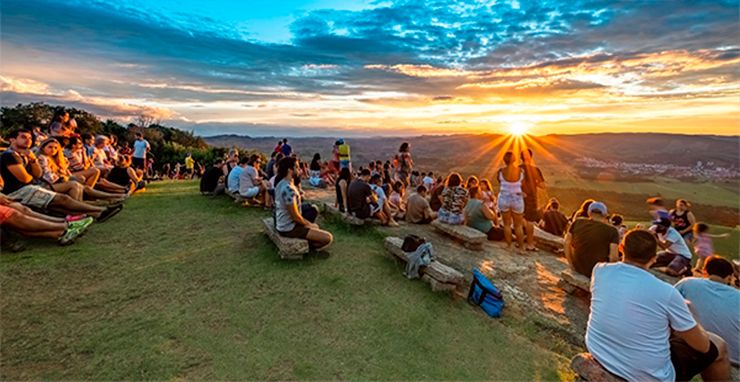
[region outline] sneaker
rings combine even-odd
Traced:
[[[79,228],[69,227],[68,227],[60,238],[59,241],[60,245],[61,245],[65,246],[73,243],[75,239],[79,236],[81,232]]]
[[[94,219],[92,217],[88,217],[86,218],[81,220],[70,222],[68,225],[68,227],[79,229],[82,233],[83,232],[93,223]]]

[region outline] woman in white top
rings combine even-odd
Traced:
[[[524,176],[523,170],[516,165],[514,160],[515,156],[512,152],[505,152],[503,159],[506,166],[498,170],[497,177],[500,184],[500,191],[498,197],[498,208],[503,218],[505,240],[507,244],[507,248],[511,248],[512,238],[512,222],[517,239],[519,252],[523,254],[524,244],[524,239],[522,215],[524,211],[524,201],[521,187]]]

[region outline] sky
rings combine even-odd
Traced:
[[[83,108],[105,118],[128,122],[141,115],[206,136],[225,133],[258,136],[392,136],[464,133],[506,133],[515,128],[535,135],[598,132],[651,132],[740,135],[740,1],[585,1],[573,0],[429,1],[322,0],[224,1],[73,0],[69,1],[3,0],[0,4],[0,104],[42,102]]]

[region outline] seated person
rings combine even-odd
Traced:
[[[135,191],[143,189],[146,185],[141,176],[132,166],[132,160],[131,156],[125,155],[120,155],[117,160],[114,168],[111,169],[107,176],[107,180],[113,184],[124,187],[127,193],[135,192]]]
[[[276,229],[281,236],[304,239],[308,240],[310,248],[314,250],[323,250],[330,246],[333,240],[332,234],[325,230],[321,230],[317,224],[307,221],[302,215],[300,209],[299,193],[294,184],[294,178],[299,170],[297,159],[292,157],[282,158],[278,163],[277,168],[275,194],[275,221]]]
[[[600,262],[614,262],[618,260],[618,253],[619,235],[617,229],[607,222],[608,211],[604,203],[593,201],[588,208],[589,219],[576,219],[570,226],[564,240],[564,246],[565,256],[572,268],[580,274],[590,277],[594,266]]]
[[[671,226],[671,220],[668,218],[661,218],[653,222],[653,226],[649,228],[656,236],[659,247],[663,250],[658,253],[658,257],[652,266],[669,275],[677,277],[686,275],[691,276],[691,264],[692,254],[688,246],[683,238],[677,230]]]
[[[389,205],[391,214],[394,219],[403,219],[406,211],[406,207],[404,202],[404,198],[405,188],[402,181],[396,181],[393,185],[391,194],[388,200]]]
[[[622,240],[627,231],[627,227],[624,223],[623,225],[624,219],[623,215],[618,214],[612,214],[609,219],[610,224],[612,224],[618,230],[620,237],[620,241]]]
[[[431,208],[429,203],[426,198],[427,190],[425,186],[421,185],[416,188],[416,192],[411,194],[408,198],[406,208],[405,220],[410,223],[417,224],[430,224],[436,217],[436,213]]]
[[[349,209],[349,213],[361,219],[373,218],[378,218],[384,224],[389,220],[383,211],[382,207],[378,202],[378,196],[372,190],[368,182],[372,172],[368,169],[361,169],[360,176],[351,182],[348,189],[348,196],[347,200]]]
[[[707,258],[703,270],[705,278],[689,277],[681,280],[674,286],[690,304],[695,317],[705,329],[716,334],[728,344],[730,362],[736,367],[740,367],[740,313],[740,290],[734,288],[734,268],[731,262],[717,255]]]
[[[218,195],[224,192],[223,172],[222,168],[223,166],[223,159],[216,159],[213,165],[206,170],[201,179],[200,184],[200,190],[202,194]]]
[[[448,177],[445,183],[445,187],[441,194],[442,204],[438,212],[438,219],[445,224],[459,225],[463,224],[464,220],[463,210],[468,200],[468,190],[462,187],[462,177],[457,173],[453,172]]]
[[[309,184],[314,187],[325,188],[327,184],[322,178],[322,171],[321,158],[319,153],[315,153],[313,158],[310,164],[309,169]]]
[[[13,201],[3,194],[0,194],[0,227],[13,231],[28,237],[49,238],[57,241],[62,245],[66,245],[70,244],[86,230],[93,221],[92,216],[69,222],[62,218],[54,218],[35,212],[28,208],[20,204]]]
[[[66,195],[57,193],[34,183],[38,179],[42,176],[42,170],[36,157],[30,149],[33,138],[30,131],[25,129],[12,131],[8,136],[11,145],[0,157],[0,175],[2,179],[3,191],[11,200],[19,202],[26,206],[39,209],[48,209],[72,215],[87,214],[102,222],[118,213],[124,207],[120,205],[106,208],[94,206],[74,199]]]
[[[566,229],[568,226],[568,219],[559,209],[559,201],[555,198],[551,198],[539,223],[539,227],[543,229],[543,230],[556,236],[562,237],[565,233]]]
[[[436,182],[434,188],[430,189],[428,187],[426,191],[430,193],[430,198],[429,203],[431,208],[435,213],[438,212],[442,205],[443,201],[441,195],[445,188],[445,183],[441,180]]]
[[[114,163],[110,161],[107,154],[105,149],[109,146],[110,139],[104,135],[99,135],[95,137],[93,149],[93,154],[91,157],[94,166],[100,170],[102,175],[107,175],[108,171],[114,166]]]
[[[482,193],[479,186],[473,186],[468,189],[469,195],[469,199],[464,211],[464,215],[465,225],[473,228],[487,235],[488,240],[493,241],[499,241],[504,239],[503,233],[503,229],[499,228],[498,223],[498,219],[495,213],[486,205],[482,199]]]
[[[591,284],[591,305],[585,340],[588,351],[607,371],[629,381],[688,381],[701,372],[703,380],[730,380],[730,366],[725,342],[717,335],[707,332],[695,321],[684,299],[679,292],[647,271],[656,256],[657,245],[652,233],[640,230],[632,230],[627,233],[622,244],[625,259],[617,263],[602,263],[594,266]]]
[[[124,194],[127,190],[122,186],[112,183],[101,177],[101,171],[94,166],[81,139],[72,137],[64,150],[64,155],[68,163],[69,169],[74,177],[81,180],[87,185],[107,192],[114,193]]]
[[[371,176],[370,183],[369,183],[372,190],[378,198],[377,204],[381,206],[383,214],[387,217],[387,221],[383,223],[392,226],[398,226],[393,217],[393,213],[391,208],[389,199],[386,194],[385,190],[382,186],[382,176],[379,172]]]
[[[250,157],[245,156],[239,159],[238,165],[232,168],[227,177],[227,187],[226,192],[231,195],[235,196],[239,194],[240,187],[240,183],[241,175],[248,165]]]
[[[348,167],[344,167],[339,171],[339,175],[335,184],[335,190],[336,194],[335,205],[340,212],[344,213],[347,209],[344,207],[348,205],[348,187],[352,180],[352,175],[350,170]]]
[[[254,154],[249,157],[247,165],[241,173],[239,177],[239,195],[247,199],[253,199],[265,207],[271,207],[271,201],[267,192],[269,185],[262,177],[259,170],[261,163],[260,155]]]

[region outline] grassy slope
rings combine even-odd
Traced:
[[[465,379],[548,380],[573,378],[563,370],[568,360],[527,339],[541,336],[531,324],[523,323],[511,309],[503,320],[491,320],[462,301],[430,292],[426,284],[404,280],[400,266],[383,254],[380,236],[373,232],[353,231],[330,225],[338,239],[328,259],[311,258],[300,262],[280,262],[270,242],[260,233],[259,220],[265,211],[239,208],[225,198],[214,199],[198,196],[194,183],[160,183],[130,200],[124,211],[108,223],[96,225],[74,246],[61,248],[53,244],[34,243],[22,254],[4,254],[0,259],[0,284],[2,288],[2,379],[222,379]]]

